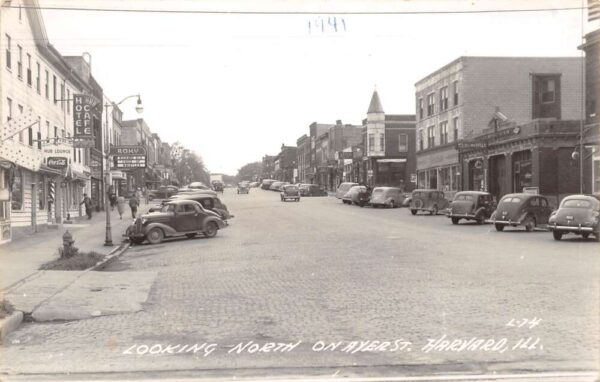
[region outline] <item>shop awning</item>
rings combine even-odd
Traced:
[[[41,164],[39,170],[40,172],[52,175],[61,176],[65,176],[65,169],[57,169],[51,168],[44,164]]]

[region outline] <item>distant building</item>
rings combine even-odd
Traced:
[[[295,173],[296,169],[297,153],[297,147],[291,146],[286,146],[282,144],[280,152],[273,160],[274,168],[273,166],[274,172],[273,179],[289,182],[291,183],[296,181],[296,177]]]
[[[584,134],[584,151],[583,155],[584,163],[584,183],[583,185],[585,193],[596,193],[600,192],[600,113],[598,109],[598,103],[600,99],[600,29],[596,29],[585,36],[585,42],[580,48],[585,51],[585,90],[586,104]]]
[[[310,179],[308,178],[307,174],[310,170],[310,162],[311,150],[310,139],[305,133],[299,138],[297,140],[297,176],[298,182],[303,183],[309,183]]]

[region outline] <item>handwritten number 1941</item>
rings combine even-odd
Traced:
[[[535,317],[532,318],[512,319],[505,325],[508,327],[519,327],[517,328],[526,327],[532,329],[537,326],[541,323],[542,319]]]
[[[334,32],[334,33],[346,31],[346,24],[344,18],[340,18],[333,16],[335,17],[328,17],[326,22],[323,17],[318,17],[315,19],[308,22],[309,33],[319,33],[323,34],[327,32]]]

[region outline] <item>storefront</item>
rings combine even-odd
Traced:
[[[489,130],[472,140],[460,142],[458,146],[461,166],[460,171],[465,174],[462,187],[468,190],[477,190],[490,192],[497,200],[507,193],[523,192],[524,188],[533,188],[550,198],[555,206],[565,195],[579,193],[579,162],[571,157],[578,141],[579,121],[561,121],[546,119],[548,120],[538,120],[519,126],[508,124],[496,130]]]

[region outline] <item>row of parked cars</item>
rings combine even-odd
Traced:
[[[566,234],[572,233],[587,238],[592,234],[596,241],[600,241],[600,195],[571,195],[564,198],[557,209],[552,208],[547,197],[538,194],[524,193],[507,194],[497,203],[489,192],[477,191],[462,191],[455,194],[452,201],[447,200],[443,191],[427,189],[418,189],[409,194],[402,193],[400,189],[392,187],[376,187],[371,192],[367,187],[352,183],[342,183],[335,195],[346,204],[381,206],[393,207],[406,206],[413,215],[423,212],[433,215],[444,213],[456,225],[462,220],[475,221],[479,224],[492,223],[497,231],[503,231],[506,226],[523,226],[529,233],[537,227],[542,227],[551,231],[555,240],[560,240]]]
[[[288,182],[279,181],[271,179],[264,179],[261,184],[261,188],[265,190],[277,191],[280,192],[284,191],[285,186],[292,185],[298,188],[299,195],[302,196],[314,197],[319,196],[327,196],[327,192],[322,189],[319,185],[315,184],[308,184],[300,183],[292,184]]]

